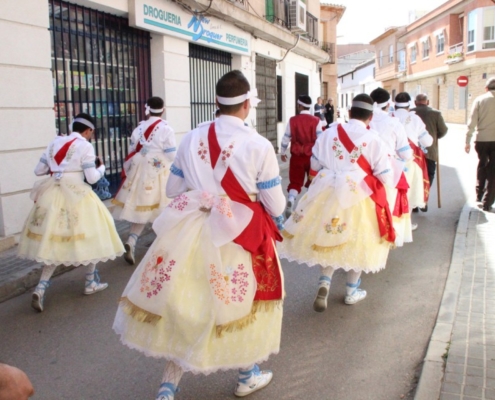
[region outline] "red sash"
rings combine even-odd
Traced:
[[[252,255],[253,271],[257,281],[257,289],[254,300],[263,300],[265,301],[282,299],[282,279],[280,273],[280,267],[278,258],[275,251],[274,241],[283,241],[275,224],[260,202],[252,201],[240,184],[231,169],[228,167],[226,173],[222,179],[221,185],[231,200],[241,203],[250,208],[253,212],[253,216],[249,224],[239,236],[233,241],[241,246]],[[215,129],[215,124],[211,123],[208,133],[208,141],[212,168],[214,168],[219,158],[221,151],[218,141]]]
[[[147,141],[149,137],[154,128],[161,122],[162,122],[162,119],[158,119],[158,120],[151,124],[146,130],[144,134],[145,141],[146,139]],[[129,160],[135,155],[140,152],[143,146],[139,141],[134,151],[128,154],[124,161],[125,162]],[[124,169],[123,168],[121,174],[122,179],[126,179],[126,174]]]
[[[393,215],[397,217],[401,217],[404,213],[405,214],[409,213],[409,205],[407,196],[407,192],[409,188],[404,172],[402,172],[398,183],[396,186],[397,191],[398,189]]]
[[[394,243],[396,236],[392,221],[392,217],[387,200],[385,188],[381,182],[373,174],[372,168],[369,163],[362,154],[361,154],[357,161],[357,163],[366,174],[365,181],[372,192],[370,197],[375,203],[376,213],[380,236],[389,242]],[[340,123],[338,126],[338,136],[340,141],[350,154],[356,147]]]
[[[414,160],[418,165],[421,168],[423,176],[424,198],[425,203],[428,202],[430,187],[429,177],[428,174],[426,158],[424,153],[420,147],[416,145],[410,140],[409,141],[410,145],[413,150],[414,156]]]
[[[58,166],[59,165],[60,165],[63,160],[64,160],[66,156],[68,151],[72,144],[77,138],[75,138],[65,143],[59,150],[56,154],[55,153],[54,159]]]

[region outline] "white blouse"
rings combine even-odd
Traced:
[[[417,146],[418,145],[424,149],[432,145],[433,143],[433,138],[428,132],[424,123],[420,117],[413,111],[409,111],[404,109],[398,109],[392,114],[398,118],[404,127],[407,135],[410,140]]]
[[[311,169],[317,171],[324,169],[334,172],[337,176],[361,170],[357,163],[358,158],[362,155],[369,163],[375,176],[383,183],[390,186],[394,185],[394,176],[388,152],[379,136],[377,132],[372,129],[368,130],[363,122],[352,118],[348,123],[341,124],[355,146],[350,154],[338,138],[337,128],[338,124],[333,124],[324,132],[319,136],[313,148],[313,155],[311,161]]]
[[[129,152],[134,152],[139,142],[143,146],[140,152],[144,155],[148,153],[164,152],[167,160],[172,162],[175,156],[176,150],[176,143],[174,130],[168,125],[167,121],[163,120],[159,117],[152,116],[147,120],[140,123],[134,130],[131,136],[131,140]],[[149,126],[156,122],[158,120],[162,120],[152,131],[147,140],[145,139],[144,134]]]
[[[379,136],[384,142],[386,144],[391,155],[395,155],[402,160],[409,161],[413,156],[413,152],[409,144],[406,132],[399,120],[390,116],[382,110],[377,110],[373,112],[373,117],[370,123],[370,128],[378,132]]]
[[[35,169],[34,173],[38,176],[46,175],[51,172],[55,175],[61,176],[64,173],[79,172],[83,172],[88,183],[93,184],[97,182],[104,175],[105,167],[103,164],[96,168],[95,159],[96,159],[94,147],[77,132],[73,132],[68,136],[57,136],[48,146]],[[65,157],[59,165],[56,161],[54,157],[63,146],[68,142],[74,140],[70,146]]]
[[[286,201],[282,191],[279,167],[273,147],[269,141],[260,135],[252,128],[245,126],[241,118],[225,115],[221,115],[215,122],[215,128],[221,152],[218,162],[224,167],[230,168],[247,194],[255,194],[271,216],[278,217],[283,213]],[[173,198],[189,190],[202,190],[215,195],[225,195],[225,190],[221,187],[220,180],[215,176],[211,165],[208,141],[208,130],[212,121],[202,124],[185,135],[181,142],[176,156],[171,168],[171,174],[168,180],[166,191],[168,197]]]

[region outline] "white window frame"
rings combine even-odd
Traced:
[[[378,62],[380,69],[383,65],[383,52],[381,49],[379,52],[379,57]]]
[[[482,35],[480,35],[482,40],[481,47],[483,49],[495,49],[495,7],[487,7],[483,9],[483,15],[481,19],[482,27]],[[491,13],[491,18],[487,22],[487,20]],[[487,35],[489,37],[487,40]]]
[[[410,61],[411,65],[412,64],[416,63],[417,59],[417,43],[413,43],[415,44],[410,47],[411,54]]]
[[[398,51],[398,71],[401,72],[406,70],[406,53],[405,49],[401,49],[403,50]]]
[[[437,55],[444,54],[445,50],[445,37],[443,29],[442,31],[437,34],[436,37],[436,51]]]
[[[392,43],[389,47],[389,63],[393,63],[394,61],[394,46]]]
[[[468,53],[474,51],[476,51],[477,45],[476,47],[477,15],[477,10],[473,10],[468,14],[467,23],[467,41],[466,39],[467,44],[466,48]]]
[[[430,48],[430,41],[429,37],[426,37],[421,39],[422,47],[422,60],[427,59],[429,58]]]

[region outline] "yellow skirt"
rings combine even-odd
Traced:
[[[235,243],[230,242],[218,248],[214,246],[209,238],[213,233],[203,227],[207,212],[202,215],[189,218],[158,236],[135,271],[123,293],[113,326],[114,331],[120,336],[122,343],[149,356],[172,360],[186,371],[207,374],[220,370],[243,368],[266,360],[271,354],[279,353],[283,311],[283,302],[248,302],[246,318],[220,330],[217,324],[216,301],[220,298],[234,303],[247,301],[242,285],[251,286],[257,282],[249,282],[248,273],[252,268],[251,254]],[[209,261],[216,259],[215,265]]]
[[[407,162],[407,170],[405,173],[407,181],[410,187],[408,191],[408,196],[409,206],[411,210],[417,207],[422,208],[425,206],[424,195],[424,191],[423,172],[417,163],[412,160]]]
[[[306,202],[304,196],[297,206],[296,210],[285,224],[284,241],[277,246],[280,257],[306,265],[310,267],[319,265],[325,267],[341,268],[347,271],[351,270],[367,272],[377,272],[385,267],[391,244],[381,239],[378,226],[374,202],[368,197],[343,211],[335,200],[335,189],[330,187],[323,190],[310,202]]]
[[[116,207],[113,212],[114,218],[118,220],[125,220],[134,223],[144,224],[149,222],[153,222],[165,207],[170,203],[171,199],[167,198],[165,193],[167,181],[170,173],[170,161],[169,163],[162,152],[151,152],[145,155],[139,153],[131,158],[127,172],[127,177],[119,191],[112,202]]]
[[[28,217],[21,235],[18,250],[18,257],[34,260],[40,263],[71,266],[86,265],[114,259],[123,254],[124,248],[115,227],[114,220],[106,207],[92,190],[90,186],[84,183],[80,177],[63,177],[60,183],[49,177],[44,183],[43,192],[38,196]]]

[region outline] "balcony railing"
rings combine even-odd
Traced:
[[[314,44],[318,44],[318,19],[310,13],[306,12],[306,32],[294,29],[297,25],[297,21],[291,20],[290,11],[290,0],[286,0],[284,1],[273,1],[273,10],[269,14],[265,15],[265,19],[270,22],[284,27],[290,30],[300,34],[305,38]]]
[[[322,50],[326,51],[328,54],[330,58],[329,59],[329,63],[331,64],[335,64],[336,60],[335,51],[335,43],[327,42],[322,42],[321,45]]]
[[[463,42],[459,43],[449,47],[449,54],[463,53]]]

